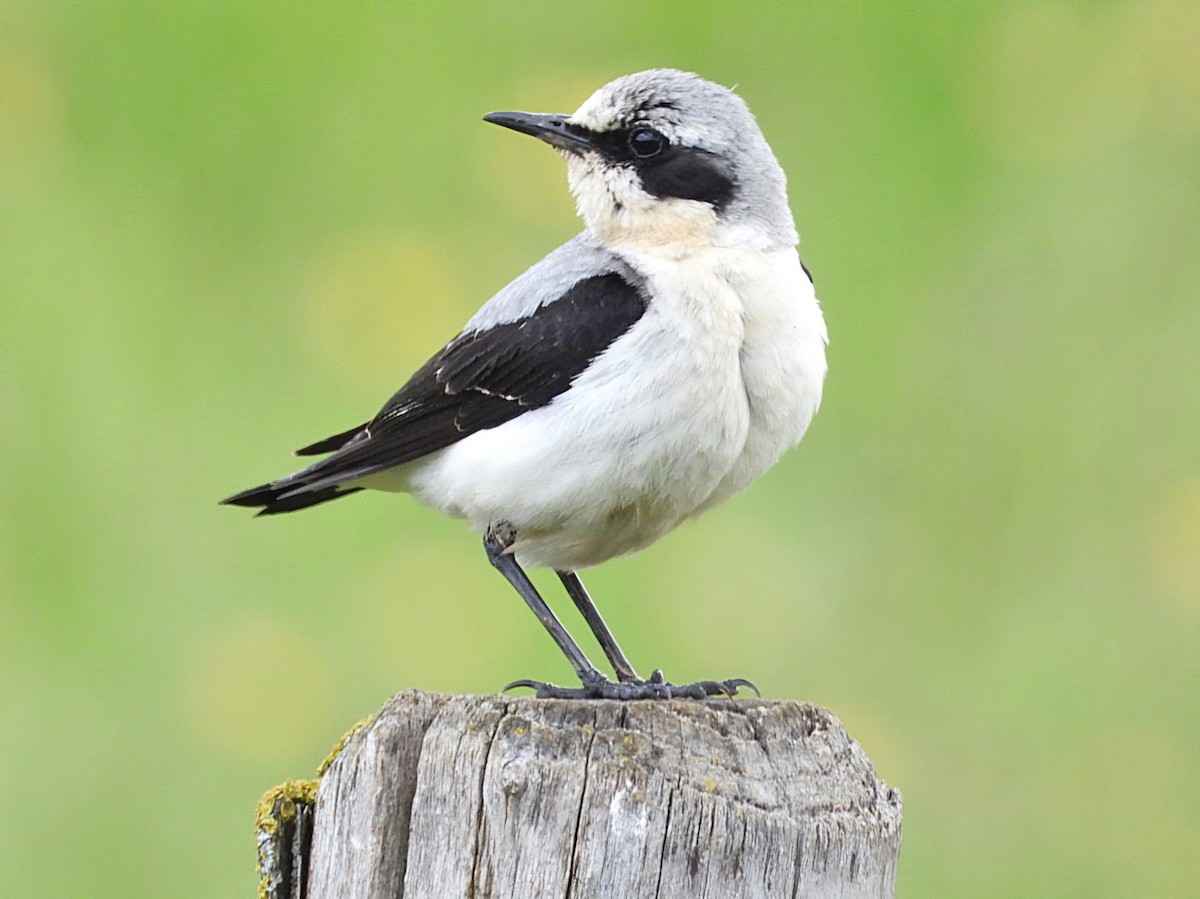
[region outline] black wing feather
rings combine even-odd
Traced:
[[[420,368],[368,424],[316,442],[298,451],[302,455],[334,451],[332,455],[295,474],[230,497],[225,503],[263,507],[263,514],[290,511],[339,497],[360,488],[343,488],[339,485],[416,459],[450,445],[478,431],[497,426],[551,402],[611,344],[639,320],[646,308],[645,298],[633,278],[612,272],[579,280],[558,299],[540,307],[529,316],[480,331],[462,333]]]

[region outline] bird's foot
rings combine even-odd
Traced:
[[[529,679],[518,680],[504,687],[504,691],[522,687],[534,689],[536,698],[571,699],[603,699],[626,700],[662,699],[704,699],[714,696],[724,696],[732,699],[740,688],[746,687],[761,699],[761,694],[753,683],[743,678],[733,678],[721,681],[705,680],[683,685],[668,683],[660,670],[656,670],[649,679],[629,682],[614,682],[604,679],[586,681],[579,687],[568,688]]]

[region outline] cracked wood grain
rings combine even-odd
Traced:
[[[719,700],[662,702],[565,701],[489,696],[445,696],[409,691],[394,697],[369,726],[352,738],[328,770],[317,793],[309,898],[414,899],[656,897],[662,899],[756,897],[892,897],[901,827],[901,796],[878,779],[865,753],[829,712],[803,703]]]

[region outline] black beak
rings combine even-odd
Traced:
[[[579,153],[596,148],[588,131],[568,123],[566,116],[555,114],[540,114],[520,112],[494,112],[484,116],[484,120],[537,138],[559,149]]]

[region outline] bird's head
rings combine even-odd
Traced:
[[[621,77],[600,88],[572,115],[496,112],[484,119],[539,138],[557,148],[568,161],[568,180],[580,214],[591,231],[605,244],[678,249],[711,245],[770,248],[796,245],[797,238],[787,201],[785,176],[744,101],[730,90],[680,70],[656,69]]]

